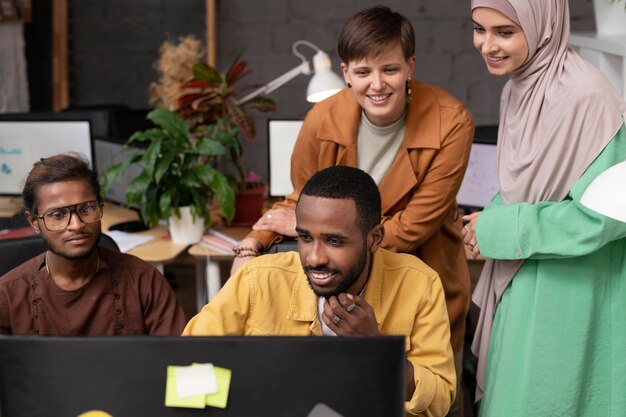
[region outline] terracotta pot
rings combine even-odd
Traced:
[[[255,187],[248,188],[236,194],[235,205],[235,212],[233,220],[231,223],[232,226],[252,226],[261,216],[263,211],[263,207],[267,194],[268,188],[267,183],[263,183]]]

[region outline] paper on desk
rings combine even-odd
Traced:
[[[206,407],[206,395],[200,395],[184,398],[179,397],[177,389],[176,372],[177,366],[167,366],[167,377],[165,399],[165,406],[170,407],[174,407],[191,408],[202,409]]]
[[[126,253],[134,248],[154,239],[154,236],[134,234],[115,230],[104,232],[113,239],[120,249],[120,251]]]
[[[185,398],[200,395],[212,394],[217,393],[217,383],[213,365],[209,363],[204,364],[199,364],[191,366],[176,367],[175,371],[178,397]]]
[[[230,369],[214,367],[214,374],[216,379],[217,393],[205,395],[202,394],[184,398],[180,397],[178,389],[177,375],[177,369],[182,368],[187,368],[189,367],[167,366],[167,376],[165,400],[165,406],[170,407],[195,408],[200,409],[209,406],[221,408],[226,408],[227,404],[232,373]],[[203,364],[193,363],[192,367],[198,366]]]

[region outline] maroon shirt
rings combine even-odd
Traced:
[[[71,336],[94,335],[180,335],[186,323],[184,313],[167,281],[153,266],[131,255],[121,253],[104,248],[99,248],[101,260],[106,263],[91,280],[79,289],[67,291],[59,288],[47,272],[45,266],[45,253],[35,257],[9,272],[0,278],[0,334],[19,335],[54,335]]]

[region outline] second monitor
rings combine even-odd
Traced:
[[[268,120],[269,174],[269,193],[271,197],[284,197],[293,191],[290,174],[292,152],[301,127],[304,122],[301,120]]]
[[[75,152],[86,158],[91,164],[93,159],[90,126],[89,121],[35,120],[12,120],[0,120],[0,194],[9,195],[20,195],[26,178],[33,166],[39,159],[66,152]]]

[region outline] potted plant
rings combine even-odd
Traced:
[[[192,36],[186,36],[176,46],[167,42],[162,46],[159,68],[163,76],[152,87],[154,102],[175,111],[183,117],[194,134],[201,133],[208,126],[216,125],[225,131],[235,130],[249,142],[253,142],[256,136],[256,128],[254,119],[250,114],[251,110],[266,112],[275,110],[276,106],[275,102],[267,97],[259,96],[244,102],[239,102],[238,97],[254,86],[240,86],[241,80],[251,73],[246,62],[237,57],[224,74],[219,73],[216,69],[203,63],[200,42]],[[239,141],[229,146],[226,158],[235,169],[233,179],[236,185],[236,204],[234,225],[251,225],[261,215],[262,203],[267,193],[267,184],[247,171]],[[239,218],[251,207],[255,207],[256,213],[247,214],[245,219]],[[251,196],[257,200],[249,203]]]
[[[192,134],[190,128],[181,115],[168,109],[158,108],[148,113],[148,118],[155,124],[154,128],[134,133],[124,145],[124,150],[133,150],[125,160],[110,167],[105,174],[106,183],[110,184],[118,180],[126,169],[132,164],[138,163],[142,169],[140,174],[130,182],[126,191],[126,204],[141,207],[141,215],[145,223],[153,228],[162,219],[170,219],[170,232],[175,243],[194,243],[200,240],[205,228],[210,223],[210,205],[215,197],[225,219],[233,218],[235,188],[232,180],[214,167],[215,161],[228,154],[229,148],[238,146],[236,129],[225,129],[216,123]],[[193,226],[181,226],[193,231],[191,236],[186,236],[177,226],[181,223],[179,219],[190,219]]]
[[[140,206],[143,219],[150,226],[156,225],[159,220],[169,219],[172,238],[176,241],[176,227],[185,216],[196,221],[196,235],[189,243],[200,240],[203,229],[210,223],[210,206],[215,201],[219,206],[223,218],[230,223],[235,213],[235,194],[245,189],[248,175],[242,156],[238,134],[244,135],[248,141],[253,141],[256,135],[254,120],[247,112],[251,109],[269,111],[275,109],[275,103],[270,99],[258,97],[240,104],[236,99],[238,82],[250,72],[245,62],[237,58],[224,75],[202,62],[204,53],[200,41],[192,35],[182,38],[178,44],[167,41],[161,47],[156,67],[160,74],[158,82],[151,84],[151,102],[158,107],[147,116],[157,127],[133,134],[123,148],[136,150],[121,163],[113,165],[106,173],[106,181],[110,183],[119,179],[122,173],[133,163],[140,163],[142,173],[129,184],[126,194],[126,204]],[[218,170],[220,161],[234,167],[234,176]]]

